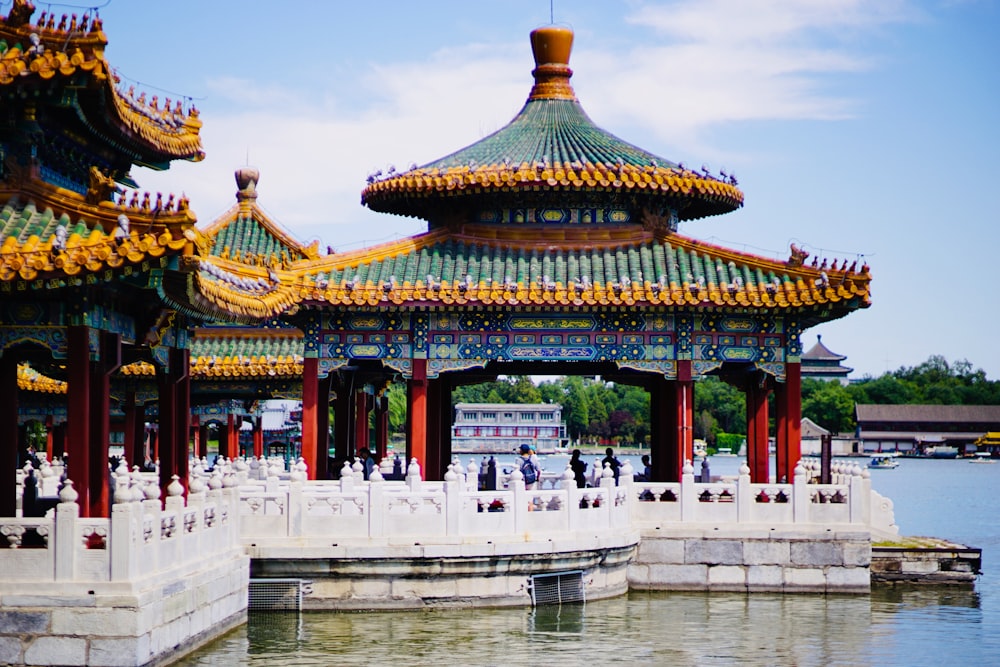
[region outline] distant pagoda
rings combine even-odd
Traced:
[[[817,335],[817,343],[801,356],[802,376],[826,380],[836,380],[846,385],[848,376],[854,369],[841,364],[848,357],[833,352],[822,343],[821,335]]]

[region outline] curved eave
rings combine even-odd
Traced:
[[[117,136],[106,138],[116,144],[131,146],[144,165],[162,169],[164,164],[175,159],[198,161],[205,156],[200,135],[201,122],[195,109],[191,108],[186,113],[179,109],[148,105],[116,88],[116,78],[103,54],[107,42],[98,20],[96,29],[80,37],[64,30],[54,30],[28,24],[16,27],[0,23],[0,35],[6,39],[10,47],[0,58],[0,87],[29,89],[53,80],[71,81],[77,92],[81,111],[85,110],[83,123],[100,135],[106,132]],[[43,48],[40,54],[29,46],[32,33],[39,35]],[[79,73],[90,83],[88,87],[80,89]]]
[[[190,373],[193,380],[239,380],[252,378],[263,379],[296,379],[302,376],[304,357],[300,355],[256,356],[227,355],[223,356],[209,355],[191,356]],[[155,376],[155,367],[147,362],[138,362],[122,367],[119,371],[121,375],[133,378],[151,378]]]
[[[164,276],[160,292],[162,297],[186,314],[200,320],[218,320],[250,324],[271,318],[295,308],[301,300],[288,272],[223,260],[218,257],[185,257],[178,271]]]
[[[435,232],[356,253],[335,255],[301,268],[296,282],[303,305],[332,305],[398,308],[471,307],[564,307],[639,306],[695,309],[714,308],[800,313],[809,325],[870,305],[870,275],[866,266],[860,270],[821,270],[737,252],[677,235],[658,237],[636,225],[625,229],[562,227],[549,229],[541,240],[518,227],[466,225],[460,233]]]
[[[515,168],[501,164],[413,170],[369,184],[362,193],[362,203],[375,211],[430,219],[441,208],[455,205],[456,198],[499,198],[522,205],[524,195],[536,197],[549,192],[569,204],[576,198],[589,201],[598,198],[627,196],[633,198],[638,205],[655,200],[672,205],[681,220],[690,220],[729,212],[743,206],[743,194],[734,184],[686,170],[656,166],[613,165],[585,163],[577,165],[558,163],[547,167],[523,163]]]
[[[15,193],[0,193],[0,199],[5,199],[0,227],[0,281],[51,279],[78,276],[138,263],[167,254],[191,254],[200,243],[200,236],[193,226],[196,218],[185,206],[155,213],[144,207],[118,206],[109,202],[94,205],[86,203],[77,193],[32,181]],[[121,214],[129,219],[128,232],[117,227]],[[28,202],[23,205],[19,203],[22,197]]]
[[[429,218],[435,214],[437,203],[444,199],[454,206],[455,197],[503,198],[522,207],[524,197],[555,193],[570,206],[575,199],[630,196],[640,201],[646,199],[668,200],[681,219],[692,219],[729,212],[743,205],[743,195],[732,179],[696,173],[627,142],[593,124],[567,85],[559,95],[532,95],[514,119],[504,127],[481,140],[443,158],[401,174],[391,174],[380,180],[373,176],[362,194],[362,202],[375,211]]]
[[[49,394],[67,394],[67,382],[47,377],[31,367],[27,364],[19,364],[17,368],[17,381],[19,390]]]

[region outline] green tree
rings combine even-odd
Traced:
[[[408,404],[406,386],[404,382],[396,382],[389,385],[386,392],[388,400],[389,426],[390,433],[403,433],[405,430]]]
[[[495,383],[498,391],[503,400],[501,402],[507,403],[528,404],[543,403],[541,393],[538,388],[534,384],[529,376],[510,376],[504,381]]]
[[[717,421],[718,429],[724,432],[733,433],[746,433],[746,402],[743,393],[734,387],[713,376],[709,376],[696,382],[694,390],[694,411],[696,415],[706,411]]]
[[[821,382],[822,386],[809,393],[808,397],[803,397],[802,404],[802,417],[807,417],[820,426],[835,433],[848,432],[853,431],[855,426],[854,411],[854,399],[845,387],[838,382]]]

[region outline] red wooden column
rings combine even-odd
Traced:
[[[317,450],[315,479],[330,479],[329,471],[330,425],[330,394],[331,380],[329,376],[320,380],[318,389],[317,428]]]
[[[91,377],[90,351],[89,347],[90,329],[85,326],[69,326],[67,330],[67,368],[68,372],[67,395],[67,477],[73,481],[77,492],[81,516],[90,517],[90,458],[89,453]]]
[[[315,357],[305,357],[303,364],[302,389],[302,429],[301,454],[308,468],[308,479],[316,479],[317,461],[317,450],[318,436],[317,432],[318,386],[318,376],[319,360]]]
[[[218,456],[221,458],[228,458],[232,456],[233,450],[233,442],[238,432],[237,416],[229,412],[227,416],[225,434],[220,433],[218,443]]]
[[[198,438],[201,444],[201,454],[207,457],[208,451],[208,445],[210,437],[209,423],[203,423],[199,421],[198,429],[199,433]]]
[[[135,394],[134,390],[127,390],[123,404],[124,419],[122,431],[123,431],[123,453],[130,466],[133,465],[142,465],[142,459],[136,458],[135,435],[136,437],[135,428],[136,415],[135,406]]]
[[[110,413],[110,375],[121,366],[120,335],[102,331],[100,335],[100,357],[91,370],[91,404],[92,416],[90,422],[90,480],[91,488],[89,517],[110,517],[110,501],[109,496],[110,482],[109,467]]]
[[[189,351],[173,348],[169,352],[169,359],[166,369],[158,369],[159,417],[158,451],[160,463],[159,474],[161,489],[161,500],[167,498],[167,489],[173,475],[177,475],[187,495],[188,455],[190,433],[189,396],[190,381],[189,370]]]
[[[187,493],[189,477],[189,465],[191,430],[190,399],[190,352],[186,349],[171,349],[171,360],[176,368],[177,383],[175,389],[177,396],[175,417],[176,421],[175,460],[175,472],[179,477],[184,489],[184,496],[187,497]]]
[[[66,439],[67,425],[64,421],[63,423],[55,424],[50,434],[51,438],[50,458],[54,459],[60,457],[66,452]]]
[[[146,442],[147,436],[145,418],[146,420],[146,408],[145,403],[140,403],[134,406],[133,443],[132,455],[134,459],[132,463],[142,466],[145,464],[146,455],[153,461],[153,453],[148,450]]]
[[[264,446],[264,441],[262,423],[262,416],[258,416],[254,418],[253,425],[252,439],[253,455],[259,458],[263,454]]]
[[[776,437],[776,477],[778,481],[792,482],[794,470],[801,456],[801,367],[799,362],[786,363],[786,381],[776,385],[775,395],[776,421],[777,430]]]
[[[191,415],[190,420],[192,437],[191,450],[192,457],[193,456],[200,459],[203,452],[204,445],[201,437],[202,433],[200,426],[200,415]]]
[[[387,454],[389,424],[388,397],[384,395],[376,398],[375,406],[376,405],[374,454],[377,461],[381,461]]]
[[[157,368],[158,410],[158,424],[156,444],[157,457],[159,461],[159,479],[161,491],[161,501],[165,501],[168,486],[175,469],[175,449],[174,445],[176,424],[176,395],[175,382],[172,376],[172,364],[168,363],[167,368]]]
[[[440,378],[427,379],[426,428],[426,439],[427,444],[426,455],[426,463],[423,467],[423,479],[439,481],[443,479],[444,470],[449,462],[442,459],[442,434],[443,428],[441,420],[442,382]]]
[[[53,447],[54,443],[54,431],[55,427],[54,423],[54,419],[52,415],[48,415],[45,420],[46,440],[46,451],[51,462],[54,458],[54,451]]]
[[[416,458],[422,467],[426,467],[427,459],[428,412],[427,397],[428,386],[426,374],[426,359],[412,359],[412,378],[407,382],[408,396],[408,417],[409,427],[407,435],[407,459],[404,463],[404,471],[411,458]]]
[[[355,435],[354,440],[355,444],[354,451],[354,455],[358,454],[361,450],[369,448],[369,394],[363,389],[355,392],[354,399],[355,406],[354,413],[354,431]]]
[[[678,480],[685,462],[693,460],[694,384],[692,377],[691,360],[677,360],[677,375],[675,401],[675,406],[678,455]]]
[[[768,381],[767,377],[760,373],[753,373],[747,381],[745,389],[747,420],[747,464],[750,469],[751,481],[755,483],[767,483],[769,479],[768,412],[768,400],[769,390],[767,386]]]
[[[352,422],[351,415],[352,400],[350,394],[349,383],[342,380],[337,387],[334,402],[334,435],[335,465],[337,469],[328,471],[338,476],[343,463],[349,454],[349,445]]]
[[[18,424],[18,404],[17,359],[11,350],[7,350],[0,359],[0,391],[5,398],[0,403],[0,432],[7,434],[16,433]],[[15,470],[18,464],[18,451],[15,446],[0,447],[0,470],[4,471],[0,478],[0,517],[14,517],[16,513],[16,481]]]

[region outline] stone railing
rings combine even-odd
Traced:
[[[889,533],[895,532],[891,502],[872,492],[867,471],[848,463],[838,468],[833,485],[813,484],[807,466],[797,466],[792,483],[752,483],[745,464],[735,479],[697,483],[690,462],[684,469],[681,482],[635,482],[627,462],[621,470],[620,485],[616,486],[610,469],[604,470],[598,487],[577,488],[568,467],[552,488],[526,490],[520,470],[498,480],[498,491],[479,491],[478,467],[473,462],[465,469],[455,460],[442,482],[422,481],[418,465],[410,463],[405,481],[385,481],[378,469],[365,481],[359,464],[343,467],[340,481],[306,482],[302,462],[284,479],[273,473],[267,480],[242,481],[239,486],[240,535],[244,540],[257,541],[272,538],[336,538],[340,540],[429,540],[482,538],[520,540],[526,535],[619,529],[640,529],[671,522],[682,525],[765,524],[772,526],[851,525]]]
[[[328,538],[371,541],[464,540],[503,536],[518,540],[582,531],[603,532],[629,525],[627,488],[615,486],[613,477],[604,478],[600,487],[577,489],[570,472],[555,489],[526,489],[520,470],[511,473],[507,488],[491,491],[478,491],[478,471],[465,470],[453,463],[442,482],[422,481],[418,464],[412,462],[403,481],[386,481],[379,470],[373,471],[370,481],[364,481],[360,466],[345,467],[338,482],[307,482],[300,463],[287,483],[274,476],[263,482],[248,481],[239,485],[240,536],[254,542],[270,538]]]
[[[634,482],[628,484],[632,502],[632,517],[642,525],[667,522],[714,524],[768,524],[772,525],[831,524],[879,525],[887,529],[892,525],[891,504],[888,508],[889,516],[873,516],[873,494],[867,472],[859,467],[846,465],[839,469],[833,484],[826,485],[810,483],[811,472],[801,463],[795,470],[793,483],[751,483],[749,469],[744,463],[736,479],[707,482],[697,482],[692,467],[689,463],[684,467],[681,483]],[[876,514],[884,513],[885,508],[881,506]]]
[[[186,502],[176,476],[164,503],[159,499],[160,489],[156,481],[146,482],[141,474],[118,474],[110,518],[84,518],[79,516],[78,495],[71,480],[66,480],[59,492],[59,503],[43,517],[0,518],[0,581],[6,585],[21,582],[128,582],[188,566],[195,568],[215,554],[231,552],[238,539],[236,515],[237,505],[235,489],[222,489],[221,484],[209,489],[193,487]]]

